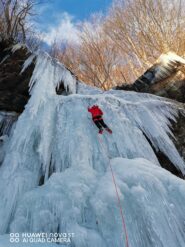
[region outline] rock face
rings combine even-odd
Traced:
[[[184,159],[185,161],[185,117],[184,113],[182,114],[180,114],[180,115],[177,122],[173,125],[173,131],[176,139],[175,142],[177,148],[179,152]],[[185,103],[183,107],[185,113]]]
[[[24,107],[27,102],[29,98],[28,87],[30,77],[34,68],[34,66],[32,63],[29,67],[24,73],[20,74],[21,69],[24,62],[26,58],[30,55],[25,48],[21,48],[14,52],[12,52],[11,48],[7,48],[7,44],[3,42],[0,46],[0,111],[12,111],[20,113],[24,110]]]
[[[153,85],[150,90],[150,94],[151,93],[164,97],[176,100],[176,101],[185,103],[185,80],[172,80],[169,84],[169,82],[162,82],[157,85]]]

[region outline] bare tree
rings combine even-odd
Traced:
[[[102,22],[97,22],[98,16],[96,19],[94,16],[95,24],[93,21],[90,23],[84,23],[81,27],[80,40],[81,40],[80,44],[74,45],[67,45],[64,50],[64,46],[59,46],[54,42],[52,49],[52,54],[56,54],[60,61],[61,61],[77,75],[80,80],[84,81],[89,84],[99,87],[105,90],[110,88],[118,83],[118,81],[123,81],[124,75],[123,70],[118,70],[118,65],[121,67],[119,54],[116,47],[111,40],[105,33],[102,28]]]
[[[88,22],[82,24],[80,35],[81,43],[77,45],[69,45],[64,46],[56,44],[53,45],[52,53],[56,56],[82,80],[87,83],[100,87],[106,90],[115,85],[131,82],[135,80],[154,63],[161,54],[171,51],[176,53],[181,56],[185,56],[185,0],[176,0],[172,1],[168,0],[114,0],[113,4],[105,17],[96,15]]]
[[[129,66],[134,78],[136,78],[153,63],[160,54],[170,51],[173,51],[180,55],[184,55],[185,47],[185,14],[184,10],[185,0],[179,0],[171,1],[167,0],[120,0],[114,2],[113,6],[108,15],[105,22],[104,29],[107,34],[118,47],[120,52]]]
[[[41,2],[37,0],[21,0],[23,1],[17,0],[0,0],[0,21],[1,35],[1,39],[15,41],[20,41],[25,42],[27,34],[29,33],[30,27],[27,21],[29,17],[35,15],[34,10],[35,5],[39,4]]]

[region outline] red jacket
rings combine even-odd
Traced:
[[[102,110],[96,105],[94,105],[90,108],[88,108],[88,111],[92,114],[92,118],[94,118],[98,116],[102,116],[103,114]]]

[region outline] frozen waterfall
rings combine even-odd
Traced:
[[[17,233],[30,232],[71,232],[75,235],[68,246],[75,247],[119,247],[124,246],[124,235],[122,230],[120,213],[117,204],[115,191],[110,172],[109,162],[111,163],[115,176],[126,222],[130,247],[185,247],[185,182],[161,167],[153,149],[159,150],[165,154],[178,170],[185,174],[185,166],[172,141],[173,135],[170,129],[171,120],[175,120],[179,110],[175,104],[159,97],[145,94],[112,90],[107,92],[79,83],[78,88],[78,94],[76,94],[76,81],[66,68],[45,54],[38,54],[36,58],[36,65],[30,83],[30,91],[31,97],[24,111],[19,117],[2,146],[4,153],[0,170],[0,247],[9,246],[6,234],[13,232]],[[93,104],[98,104],[104,111],[104,121],[113,129],[113,134],[106,133],[102,136],[98,136],[97,127],[93,124],[86,107]],[[67,96],[56,95],[56,87],[62,81],[71,94]],[[24,69],[28,66],[33,57],[26,61]],[[37,246],[58,246],[53,244],[41,245]]]

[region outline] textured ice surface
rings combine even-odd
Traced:
[[[56,173],[52,175],[45,185],[29,192],[24,195],[17,208],[14,219],[10,226],[10,231],[21,232],[28,231],[35,232],[39,231],[44,232],[54,232],[58,230],[62,232],[72,232],[76,234],[73,240],[74,246],[84,247],[88,246],[109,247],[115,246],[116,247],[124,246],[124,234],[122,230],[121,219],[111,175],[109,167],[103,175],[99,173],[90,167],[79,164],[78,167],[72,167],[61,173]],[[126,223],[130,247],[138,246],[149,247],[159,246],[162,247],[183,247],[185,244],[185,231],[184,227],[185,217],[184,213],[185,207],[185,190],[184,181],[176,177],[165,170],[153,164],[147,160],[139,158],[135,159],[116,158],[111,160],[112,167],[115,175],[119,193]]]
[[[161,150],[184,175],[184,163],[169,136],[173,136],[170,130],[170,120],[174,120],[177,115],[177,110],[174,104],[159,97],[131,92],[117,91],[113,90],[106,92],[79,83],[78,94],[72,94],[68,96],[60,96],[56,94],[56,86],[62,81],[71,93],[76,92],[75,78],[60,64],[44,53],[37,55],[35,68],[30,83],[30,89],[31,97],[24,111],[19,118],[2,148],[5,152],[2,161],[0,172],[0,234],[11,232],[72,232],[76,234],[71,246],[80,247],[118,247],[123,246],[124,236],[122,232],[121,219],[115,195],[115,191],[110,172],[109,162],[111,162],[115,175],[126,220],[130,244],[131,247],[139,246],[146,247],[184,247],[185,243],[184,223],[185,183],[160,167],[159,163],[151,145],[157,150]],[[86,108],[93,104],[98,104],[104,112],[104,120],[113,131],[112,135],[106,133],[102,136],[98,136],[98,131],[92,120]]]
[[[35,88],[37,89],[32,91],[37,91],[37,93],[42,94],[42,98],[46,100],[47,100],[47,95],[51,95],[49,92],[50,89],[53,94],[57,93],[56,92],[56,87],[60,86],[60,83],[63,83],[65,89],[70,93],[75,93],[76,91],[76,80],[74,76],[72,76],[71,72],[65,68],[63,64],[59,63],[58,60],[51,58],[48,54],[40,51],[36,57],[36,63],[31,80],[30,81],[30,91],[35,83],[36,84]],[[27,65],[28,65],[30,61],[26,60],[24,64],[23,70]],[[30,60],[32,59],[31,57]]]
[[[17,119],[18,118],[18,114],[14,112],[8,112],[0,111],[0,132],[2,136],[4,135],[8,135],[12,127],[12,126]]]

